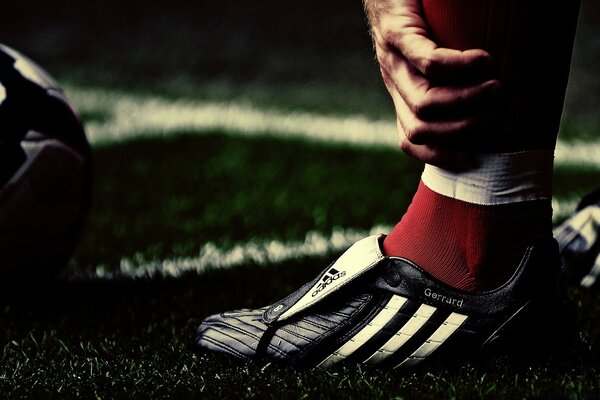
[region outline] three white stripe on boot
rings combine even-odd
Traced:
[[[384,308],[361,330],[317,366],[319,368],[327,368],[348,357],[382,330],[389,321],[396,315],[408,299],[394,294]],[[426,324],[436,310],[433,306],[422,304],[412,316],[390,339],[369,357],[364,363],[370,365],[376,365],[401,349],[404,344]],[[413,353],[395,367],[410,367],[420,362],[431,354],[455,332],[466,320],[467,316],[452,312],[441,325]]]

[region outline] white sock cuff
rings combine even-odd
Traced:
[[[478,167],[464,172],[453,172],[430,165],[426,165],[421,178],[424,184],[433,191],[445,196],[471,203],[483,205],[493,205],[552,198],[552,178],[554,154],[553,150],[534,150],[515,153],[493,154],[480,154]]]

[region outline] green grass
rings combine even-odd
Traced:
[[[113,270],[123,257],[147,260],[195,256],[203,244],[210,241],[221,247],[230,247],[240,242],[272,239],[301,240],[310,229],[330,233],[334,227],[368,229],[378,224],[388,224],[398,219],[409,202],[418,180],[421,166],[394,150],[377,150],[363,151],[358,148],[307,143],[299,140],[250,139],[216,133],[205,135],[175,135],[165,139],[128,141],[117,145],[97,148],[94,155],[95,167],[93,208],[87,232],[74,261],[77,271],[90,270],[101,264]]]
[[[94,271],[96,266],[103,265],[109,270],[116,270],[122,257],[140,261],[196,256],[203,244],[210,241],[225,249],[243,241],[277,239],[285,241],[302,240],[308,231],[330,232],[336,227],[367,230],[376,225],[390,225],[397,221],[408,205],[416,187],[422,166],[392,149],[370,149],[366,151],[356,147],[270,138],[251,139],[216,132],[203,135],[175,135],[162,139],[138,139],[96,148],[94,154],[95,167],[93,208],[86,233],[72,264],[71,272]],[[555,193],[558,198],[577,199],[595,187],[600,178],[600,171],[581,168],[561,168],[555,174]]]
[[[335,225],[369,228],[375,223],[392,222],[406,205],[417,181],[421,167],[392,150],[369,150],[270,138],[248,139],[216,133],[204,136],[179,135],[167,139],[137,140],[96,149],[95,199],[92,217],[77,257],[61,281],[3,290],[0,324],[0,345],[3,349],[0,365],[0,393],[7,398],[379,398],[587,398],[600,396],[600,361],[597,356],[600,339],[598,297],[574,290],[570,294],[577,301],[581,332],[577,346],[564,360],[519,362],[505,358],[483,360],[455,366],[435,366],[413,372],[363,370],[358,367],[343,367],[328,371],[296,372],[271,365],[249,365],[194,351],[194,331],[205,316],[228,309],[263,306],[281,298],[314,276],[328,261],[324,258],[300,259],[266,267],[248,264],[232,270],[211,271],[202,275],[189,273],[177,279],[152,279],[100,281],[71,278],[100,264],[115,266],[120,257],[137,253],[148,259],[194,254],[203,240],[213,240],[225,245],[256,238],[300,238],[308,229],[329,230]],[[579,193],[585,185],[570,183],[578,176],[597,182],[600,172],[560,168],[556,176],[560,195]],[[388,190],[398,182],[398,190]]]
[[[578,292],[583,334],[578,348],[565,359],[524,363],[502,358],[446,367],[438,366],[412,372],[363,370],[357,367],[344,367],[325,372],[321,371],[296,372],[271,365],[249,365],[207,354],[196,353],[192,345],[194,332],[201,319],[209,314],[227,309],[271,303],[313,276],[324,260],[300,260],[283,265],[266,268],[249,265],[232,271],[215,271],[199,277],[191,275],[175,280],[91,282],[76,282],[48,285],[35,293],[23,292],[3,306],[0,322],[3,353],[0,365],[0,392],[7,398],[262,398],[272,399],[303,398],[413,398],[426,399],[449,398],[590,398],[600,395],[600,364],[597,357],[599,339],[597,298],[583,299]]]
[[[582,330],[576,349],[563,360],[519,363],[503,358],[444,368],[439,366],[408,373],[373,371],[348,366],[325,372],[296,372],[271,365],[247,365],[194,351],[194,330],[205,316],[222,310],[267,305],[308,281],[328,260],[320,258],[300,259],[269,267],[252,265],[171,279],[97,281],[80,278],[101,265],[113,272],[123,257],[138,261],[195,256],[207,240],[225,248],[253,240],[299,240],[311,229],[327,234],[336,227],[368,229],[377,224],[393,224],[402,214],[416,186],[421,167],[392,149],[363,149],[272,138],[248,139],[217,130],[200,136],[192,132],[175,132],[169,138],[131,140],[95,148],[94,204],[86,233],[75,256],[60,281],[5,288],[0,299],[0,398],[404,398],[408,399],[471,398],[600,398],[600,340],[598,296],[572,289]],[[118,0],[67,1],[59,2],[7,2],[0,16],[2,41],[25,52],[67,84],[182,99],[247,102],[259,107],[330,114],[363,114],[373,118],[393,118],[393,111],[375,64],[360,2],[281,2],[273,0],[246,2],[210,2]],[[575,55],[573,76],[562,139],[597,139],[598,88],[596,29],[582,29]],[[559,167],[555,176],[555,194],[562,199],[576,199],[600,182],[600,172],[589,168]],[[93,108],[82,115],[87,123],[109,121],[111,116]]]

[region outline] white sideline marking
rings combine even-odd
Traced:
[[[326,236],[319,232],[308,232],[303,242],[283,242],[274,240],[262,243],[254,242],[238,245],[229,250],[220,249],[210,242],[205,244],[200,251],[199,256],[193,257],[152,261],[140,264],[127,259],[121,260],[120,267],[116,273],[108,271],[102,265],[96,268],[95,277],[102,279],[111,279],[117,277],[139,278],[159,276],[170,277],[178,277],[189,272],[203,273],[210,270],[219,269],[228,269],[248,264],[269,265],[284,262],[303,257],[316,257],[342,251],[366,236],[390,231],[391,227],[385,226],[377,226],[368,231],[335,229],[330,236]]]
[[[157,97],[144,97],[109,91],[69,88],[68,95],[80,111],[102,111],[112,116],[107,121],[85,123],[89,140],[94,144],[105,144],[138,137],[168,136],[175,132],[188,130],[192,133],[202,134],[205,130],[222,129],[232,133],[251,136],[277,135],[279,137],[294,137],[325,141],[386,146],[394,146],[396,141],[394,125],[388,121],[374,121],[362,116],[325,116],[317,114],[301,112],[283,112],[275,110],[263,110],[248,104],[233,102],[204,102],[188,100],[169,100]]]
[[[222,129],[233,134],[245,136],[262,136],[269,135],[367,146],[396,147],[396,130],[394,121],[384,120],[372,120],[360,115],[342,116],[325,116],[317,114],[297,112],[286,113],[275,110],[263,110],[248,104],[233,102],[207,102],[187,100],[171,100],[157,97],[125,94],[115,91],[66,86],[67,94],[81,112],[105,112],[109,117],[105,122],[87,122],[86,127],[90,141],[93,145],[104,145],[135,138],[168,136],[181,131],[200,135],[212,129]],[[189,271],[201,272],[217,268],[230,268],[249,263],[266,264],[278,263],[300,257],[320,256],[345,249],[358,240],[370,234],[388,232],[392,227],[375,227],[369,232],[338,229],[328,238],[317,232],[308,232],[304,242],[285,243],[276,240],[261,244],[253,242],[237,246],[230,250],[219,249],[212,243],[205,244],[197,257],[147,262],[140,264],[124,258],[116,275],[132,277],[142,277],[155,275],[168,276],[178,276]],[[567,143],[559,141],[555,159],[557,164],[573,164],[600,167],[600,142],[589,142]],[[575,208],[577,200],[553,200],[554,217],[558,219],[568,216]],[[114,275],[99,265],[95,275],[100,278],[109,278]]]
[[[198,256],[165,260],[159,260],[140,263],[126,258],[121,260],[118,272],[108,272],[104,266],[97,266],[94,277],[101,279],[111,279],[116,277],[139,278],[158,276],[167,277],[177,277],[189,272],[194,272],[200,274],[210,270],[219,269],[229,269],[248,264],[269,265],[280,263],[304,257],[317,257],[340,252],[346,249],[356,242],[370,235],[389,232],[393,226],[379,225],[368,231],[336,228],[331,235],[327,236],[320,232],[312,231],[306,234],[304,241],[292,242],[285,242],[274,240],[261,243],[253,242],[238,245],[230,249],[221,249],[209,242],[203,245]],[[572,212],[575,208],[575,202],[562,202],[556,201],[555,206],[555,218],[561,218]],[[566,214],[562,215],[556,214],[557,209]]]
[[[107,113],[110,117],[107,121],[86,123],[89,139],[94,144],[107,144],[133,138],[144,137],[168,136],[178,131],[187,131],[194,134],[201,134],[210,129],[222,129],[233,134],[253,136],[275,135],[279,137],[289,137],[350,144],[389,147],[397,147],[396,126],[393,120],[373,120],[361,115],[331,116],[302,112],[286,112],[258,108],[249,104],[234,102],[208,102],[178,99],[172,100],[156,97],[125,94],[115,91],[67,87],[67,93],[79,110],[91,112],[98,111]],[[600,168],[600,141],[581,141],[568,143],[559,140],[556,151],[556,164],[561,165],[584,165]]]

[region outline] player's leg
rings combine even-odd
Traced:
[[[551,2],[540,0],[431,0],[422,0],[423,13],[433,40],[441,46],[463,50],[477,48],[485,49],[492,55],[505,94],[499,135],[486,138],[492,142],[491,151],[518,151],[536,149],[554,149],[562,112],[579,9],[579,0],[560,0]]]
[[[202,348],[248,360],[270,360],[298,366],[328,367],[345,360],[373,365],[410,367],[433,355],[440,357],[460,357],[494,347],[505,340],[510,350],[523,344],[522,351],[527,354],[537,347],[562,342],[569,333],[568,310],[555,290],[560,259],[551,232],[551,189],[552,155],[564,89],[543,89],[540,81],[531,87],[519,86],[535,78],[527,57],[521,59],[509,52],[499,54],[494,46],[484,44],[497,58],[501,78],[506,80],[507,94],[503,107],[505,123],[498,136],[490,130],[478,145],[492,142],[480,156],[478,168],[460,173],[427,166],[411,207],[388,237],[372,236],[357,243],[312,281],[287,297],[263,309],[234,311],[205,318],[198,331],[197,344]],[[482,8],[501,3],[505,0],[484,1],[478,0],[454,2],[425,2],[425,14],[438,40],[462,40],[462,29],[476,29],[463,34],[467,41],[485,34],[474,22]],[[521,30],[547,29],[555,22],[571,41],[574,30],[574,18],[561,19],[556,12],[536,20],[533,3],[527,3],[529,8],[515,5],[522,0],[511,0],[512,8],[500,8],[508,13],[489,14],[488,18],[507,28],[494,33],[490,43],[501,43],[509,37],[526,40],[515,48],[522,51],[538,36],[523,38]],[[570,44],[551,57],[558,64],[545,83],[550,85],[566,81],[570,54]],[[566,16],[576,13],[570,0],[562,0]],[[530,107],[547,107],[545,113],[535,110],[527,114]],[[447,43],[456,47],[470,46],[478,43]],[[549,130],[533,132],[538,123]],[[550,115],[551,123],[535,120]],[[549,100],[538,93],[555,95]],[[470,8],[462,14],[455,8]]]
[[[441,46],[462,50],[482,47],[492,55],[504,93],[499,109],[498,127],[481,134],[475,145],[491,154],[481,154],[478,168],[465,172],[457,173],[426,165],[421,184],[408,211],[384,242],[385,253],[411,259],[439,279],[454,287],[472,291],[492,289],[506,281],[514,272],[527,246],[552,235],[551,184],[553,156],[567,82],[579,3],[571,0],[552,2],[513,0],[422,0],[423,13],[433,39]]]

